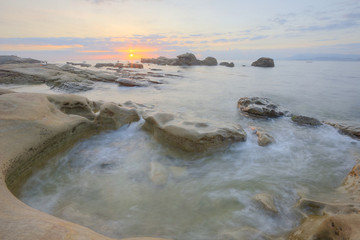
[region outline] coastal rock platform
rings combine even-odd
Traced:
[[[124,110],[123,107],[106,104],[102,105],[99,115],[95,114],[97,108],[97,104],[82,97],[71,95],[56,95],[25,93],[17,93],[9,91],[0,91],[0,167],[0,233],[1,239],[32,240],[45,239],[49,240],[72,239],[76,240],[85,239],[108,240],[112,239],[97,233],[85,227],[54,217],[30,207],[18,200],[10,190],[14,190],[19,182],[30,174],[32,168],[45,161],[54,154],[70,147],[78,140],[94,134],[103,129],[114,128],[137,119],[132,111],[128,109]],[[114,117],[110,122],[108,116],[120,116],[120,115],[129,117],[120,124]],[[156,238],[131,238],[139,240],[160,240]],[[115,111],[117,112],[113,115],[108,111]]]

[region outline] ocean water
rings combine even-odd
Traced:
[[[342,134],[328,125],[313,128],[295,125],[288,117],[267,120],[251,119],[242,115],[237,108],[237,100],[242,97],[251,96],[267,97],[291,112],[330,121],[358,121],[360,117],[360,62],[327,62],[275,61],[275,68],[258,68],[249,66],[251,61],[235,61],[236,68],[198,66],[194,67],[181,67],[145,65],[145,69],[136,71],[147,72],[151,68],[163,69],[158,73],[169,73],[181,75],[183,77],[164,77],[165,84],[141,88],[129,88],[110,83],[96,83],[95,89],[81,94],[92,100],[102,100],[122,103],[129,100],[146,105],[154,110],[185,115],[189,117],[240,124],[248,134],[247,142],[234,144],[217,152],[194,154],[184,152],[158,143],[146,132],[141,129],[142,120],[114,131],[108,131],[79,142],[72,149],[49,160],[44,168],[36,170],[23,186],[18,197],[28,205],[58,217],[83,225],[108,236],[117,238],[146,236],[179,239],[227,239],[231,234],[241,239],[261,239],[262,235],[281,237],[300,224],[303,217],[295,206],[301,195],[309,196],[325,194],[332,194],[355,163],[356,156],[359,152],[360,142]],[[149,175],[151,161],[162,165],[168,175],[166,183],[159,186],[150,181]],[[257,146],[257,136],[251,130],[251,126],[264,127],[275,139],[275,143],[266,147]],[[278,213],[274,214],[263,209],[253,199],[259,192],[272,195]],[[43,92],[54,92],[43,85],[33,86],[5,86],[18,91]]]

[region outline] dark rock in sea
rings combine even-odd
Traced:
[[[256,61],[251,64],[251,66],[260,67],[273,67],[275,66],[274,61],[273,59],[264,57],[259,58],[257,61]]]
[[[215,59],[217,58],[212,57],[208,57],[206,58],[202,61],[202,65],[211,66],[217,66],[218,64],[217,60]]]
[[[76,66],[87,67],[91,67],[91,65],[89,64],[84,63],[80,63],[66,62],[66,64]]]
[[[26,63],[41,63],[41,61],[39,60],[34,59],[30,58],[22,58],[12,55],[0,55],[0,64],[9,64]]]
[[[104,67],[115,67],[115,64],[111,63],[96,63],[95,67],[97,68]]]
[[[160,65],[182,66],[193,66],[198,65],[215,66],[218,64],[216,59],[212,57],[208,57],[202,61],[197,59],[195,55],[191,53],[186,53],[180,55],[175,58],[157,57],[159,58],[143,58],[141,59],[141,63],[150,63]]]
[[[360,126],[358,123],[348,122],[344,122],[336,123],[324,121],[323,123],[327,124],[336,128],[342,133],[350,136],[356,138],[360,139]]]
[[[268,99],[267,98],[251,97],[243,97],[238,100],[238,107],[241,111],[247,115],[254,117],[267,118],[267,117],[272,118],[283,116],[288,111],[285,111],[278,106],[273,103]]]
[[[305,116],[297,115],[293,115],[291,118],[292,121],[300,125],[303,125],[318,126],[323,124],[318,120],[314,118]]]
[[[145,87],[149,85],[149,82],[147,81],[135,79],[124,78],[120,78],[115,81],[118,82],[120,86],[133,87]]]
[[[116,68],[123,68],[124,66],[124,64],[122,63],[117,63],[113,66]]]
[[[229,63],[230,62],[222,62],[218,65],[229,67],[234,67],[235,66],[233,62]]]

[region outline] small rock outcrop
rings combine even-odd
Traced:
[[[255,133],[258,137],[258,141],[257,141],[259,146],[266,146],[270,144],[275,142],[275,139],[262,128],[256,127],[251,127],[251,128]]]
[[[91,67],[91,64],[81,63],[67,62],[66,63],[66,64],[75,66],[86,67]]]
[[[274,61],[272,58],[262,57],[260,58],[251,64],[251,66],[260,67],[273,67],[275,66]]]
[[[208,57],[206,58],[202,61],[202,65],[211,66],[217,66],[218,64],[217,60],[215,59],[217,58],[212,57]]]
[[[339,129],[340,132],[344,134],[348,135],[352,137],[360,139],[360,126],[358,123],[350,122],[341,122],[337,123],[325,121],[324,123],[329,125],[335,128]]]
[[[234,67],[235,66],[233,62],[228,63],[230,62],[222,62],[218,65],[229,67]]]
[[[111,63],[96,63],[95,66],[96,68],[107,67],[115,67],[115,64]]]
[[[314,118],[305,116],[297,115],[293,115],[291,118],[292,121],[300,125],[303,125],[318,126],[323,124],[318,120]]]
[[[241,111],[247,115],[254,117],[267,118],[276,118],[282,116],[284,116],[287,112],[282,109],[278,106],[266,98],[252,97],[243,97],[238,100],[238,107]]]
[[[173,114],[167,113],[153,113],[144,116],[145,121],[143,128],[151,133],[154,137],[158,141],[189,152],[200,152],[209,150],[230,144],[232,143],[246,140],[246,132],[238,125],[224,125],[201,121],[195,121],[193,120],[189,121]]]

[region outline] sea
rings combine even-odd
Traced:
[[[18,196],[20,200],[35,208],[60,218],[80,224],[107,236],[116,238],[137,237],[159,237],[179,240],[262,239],[269,237],[283,238],[299,225],[310,212],[298,206],[299,199],[304,198],[330,202],[338,197],[337,189],[360,155],[360,142],[325,124],[317,127],[295,125],[288,116],[274,119],[254,119],[243,115],[237,107],[237,101],[243,97],[265,97],[292,113],[316,118],[322,121],[360,123],[360,62],[302,61],[275,61],[275,68],[252,67],[250,60],[238,60],[233,68],[221,66],[160,66],[144,63],[144,69],[134,70],[143,73],[157,69],[157,73],[175,74],[181,77],[167,76],[160,78],[165,84],[156,84],[145,87],[124,87],[114,83],[96,83],[93,90],[77,93],[92,100],[100,100],[122,103],[129,101],[146,106],[154,111],[166,112],[197,119],[233,124],[240,124],[247,134],[247,141],[236,143],[214,152],[189,153],[159,143],[148,133],[141,128],[144,120],[121,127],[117,130],[106,131],[77,143],[73,148],[50,159],[44,167],[37,169],[21,188]],[[159,163],[167,173],[167,181],[161,185],[154,184],[149,178],[151,162]],[[273,144],[264,147],[258,146],[253,127],[262,127],[276,140]],[[20,86],[8,85],[5,87],[18,91],[52,93],[58,94],[63,93],[43,85]],[[269,211],[255,200],[257,194],[265,194],[273,199],[276,212]]]

